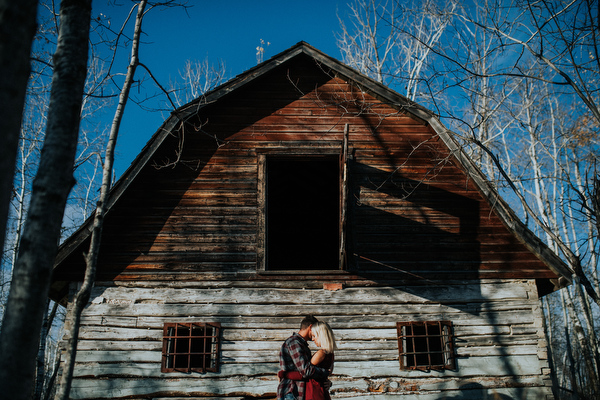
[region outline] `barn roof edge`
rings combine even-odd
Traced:
[[[173,129],[181,122],[195,114],[199,109],[215,102],[232,92],[285,63],[301,54],[305,54],[339,74],[355,82],[364,89],[380,97],[395,107],[400,108],[429,124],[464,168],[493,208],[497,211],[504,224],[520,241],[540,258],[558,275],[570,283],[572,272],[567,265],[532,232],[524,225],[480,170],[467,155],[454,137],[452,132],[445,127],[434,113],[382,84],[349,67],[340,61],[324,53],[302,40],[288,49],[249,69],[206,93],[200,97],[174,110],[149,140],[145,146],[112,188],[107,203],[107,214],[146,165]],[[79,229],[60,245],[55,262],[55,268],[63,261],[91,235],[94,216],[93,213]]]

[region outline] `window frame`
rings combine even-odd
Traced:
[[[420,321],[396,322],[397,330],[400,370],[421,370],[425,371],[436,370],[455,370],[454,331],[452,322],[448,320],[440,321]],[[425,351],[417,347],[415,339],[424,339],[427,347]],[[422,363],[418,364],[417,357],[426,355],[428,360],[427,364]],[[414,327],[425,328],[426,334],[415,334]],[[444,363],[438,363],[432,362],[432,356],[441,356]],[[439,333],[429,334],[427,332],[428,326],[439,329]],[[405,346],[405,341],[412,338],[412,342],[411,346]],[[435,349],[431,350],[432,344],[438,346],[440,350]],[[410,335],[404,332],[409,328],[412,330]],[[408,361],[408,357],[412,357],[412,362]],[[411,347],[413,351],[409,351]]]
[[[167,373],[178,372],[190,373],[191,372],[198,372],[202,373],[209,372],[218,372],[220,363],[219,362],[221,339],[221,324],[214,322],[171,322],[163,324],[163,340],[161,362],[161,372]],[[213,366],[206,366],[206,360],[203,356],[202,367],[192,366],[191,356],[195,354],[202,356],[210,355],[209,363]],[[210,339],[209,347],[210,351],[196,352],[192,351],[192,339],[201,339],[201,348],[206,349],[207,345],[206,341]],[[177,366],[174,357],[170,367],[169,357],[184,356],[188,356],[187,365],[186,367]],[[178,353],[176,348],[178,340],[189,338],[186,352]],[[184,328],[189,330],[189,336],[178,335],[178,328]],[[194,336],[193,334],[193,328],[202,328],[205,334]],[[206,334],[206,328],[212,328],[212,333],[209,335]],[[175,334],[170,334],[168,330],[175,327]],[[174,351],[169,350],[171,343],[175,346]]]
[[[341,146],[331,147],[269,148],[257,149],[258,175],[257,199],[258,211],[257,254],[257,271],[261,274],[312,274],[329,274],[346,273],[347,259],[346,251],[347,243],[346,236],[347,218],[348,174],[348,158],[347,139]],[[268,210],[267,187],[268,158],[297,158],[301,159],[314,158],[324,158],[332,156],[338,157],[340,163],[338,172],[339,176],[339,198],[340,203],[338,219],[339,223],[338,242],[338,265],[337,269],[315,270],[286,270],[269,268],[267,257],[267,218]]]

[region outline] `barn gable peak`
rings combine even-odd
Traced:
[[[558,276],[570,280],[570,272],[566,264],[521,222],[514,212],[499,195],[494,187],[466,154],[451,133],[432,112],[370,78],[356,71],[304,42],[300,42],[237,76],[193,101],[174,111],[152,137],[124,174],[115,184],[111,191],[107,205],[108,213],[123,196],[167,140],[178,128],[182,123],[198,114],[200,110],[227,100],[258,80],[288,65],[309,60],[315,63],[323,73],[350,82],[361,90],[393,108],[408,114],[430,127],[436,136],[441,140],[493,210],[497,213],[503,224],[524,246],[541,260]],[[55,265],[59,265],[84,243],[91,233],[93,221],[91,217],[60,247]]]

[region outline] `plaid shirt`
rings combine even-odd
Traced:
[[[296,333],[295,333],[283,343],[280,353],[280,369],[286,371],[298,371],[305,378],[325,379],[328,375],[328,371],[310,364],[311,354],[306,340]],[[286,394],[292,392],[296,399],[300,400],[304,400],[305,385],[306,381],[295,381],[284,377],[279,383],[277,391],[277,399],[282,400]]]

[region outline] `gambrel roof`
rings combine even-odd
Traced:
[[[510,232],[558,276],[570,281],[571,272],[565,263],[522,223],[516,215],[470,158],[465,153],[450,131],[445,127],[433,113],[387,87],[361,74],[304,42],[300,42],[287,50],[252,68],[188,104],[174,111],[153,136],[128,169],[112,188],[107,205],[108,213],[124,194],[163,144],[183,122],[197,115],[203,108],[221,101],[257,79],[300,57],[312,59],[320,68],[346,80],[351,81],[363,91],[369,93],[380,101],[405,112],[428,124],[448,148],[452,154]],[[93,222],[91,217],[60,247],[55,265],[59,265],[88,239],[91,233]],[[53,295],[64,294],[64,283],[54,282]]]

